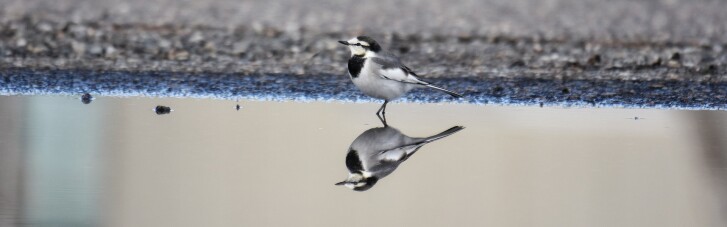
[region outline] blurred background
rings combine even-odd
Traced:
[[[122,24],[138,24],[161,25],[165,24],[198,25],[213,27],[232,27],[262,24],[283,29],[296,29],[300,27],[317,31],[338,32],[354,32],[361,29],[379,32],[446,34],[494,32],[520,36],[525,36],[542,34],[546,37],[572,35],[580,37],[606,38],[612,36],[635,36],[649,40],[668,39],[672,41],[690,39],[716,39],[725,41],[726,24],[720,22],[727,20],[724,11],[727,5],[724,1],[706,0],[691,1],[687,0],[604,1],[590,0],[518,0],[514,1],[500,0],[411,1],[405,0],[364,2],[349,0],[338,1],[326,0],[297,1],[289,0],[207,0],[203,1],[181,0],[153,0],[149,1],[135,0],[122,1],[104,0],[3,0],[2,14],[5,19],[15,19],[29,16],[75,22],[96,21],[97,23],[110,22]]]

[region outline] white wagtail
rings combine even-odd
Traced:
[[[366,191],[375,185],[381,178],[385,177],[394,171],[399,165],[410,157],[419,149],[426,144],[451,135],[465,128],[461,126],[455,126],[435,135],[423,138],[414,138],[404,135],[398,130],[389,126],[373,128],[364,132],[355,139],[350,146],[345,161],[349,174],[346,180],[336,183],[335,185],[343,186],[358,191]]]
[[[348,62],[348,69],[352,82],[366,95],[379,99],[383,99],[384,103],[375,114],[385,123],[385,111],[387,103],[402,96],[409,91],[418,87],[429,87],[446,93],[457,98],[462,97],[460,94],[435,86],[427,82],[423,81],[409,68],[400,62],[398,57],[390,53],[384,52],[379,44],[371,38],[366,36],[360,36],[346,41],[339,41],[339,43],[346,45],[350,48],[352,55]]]

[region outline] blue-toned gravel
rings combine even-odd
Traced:
[[[97,96],[120,96],[188,97],[197,98],[269,100],[282,101],[290,100],[301,101],[376,101],[365,96],[357,90],[346,75],[314,75],[258,74],[254,75],[234,74],[205,74],[162,72],[137,72],[74,70],[47,70],[7,69],[0,72],[0,95],[69,95],[81,97],[85,92]],[[466,78],[442,78],[428,80],[437,85],[465,94],[463,99],[452,99],[448,95],[428,89],[416,89],[398,102],[450,102],[480,104],[532,105],[559,106],[661,108],[710,110],[727,110],[727,82],[715,82],[620,80],[556,80],[525,78],[492,78],[488,79]]]

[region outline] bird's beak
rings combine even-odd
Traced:
[[[337,41],[340,43],[344,45],[348,45],[350,44],[346,41]]]
[[[341,181],[343,182],[339,182],[334,185],[338,186],[344,185],[348,182],[344,181]]]

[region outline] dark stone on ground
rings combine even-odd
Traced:
[[[169,114],[172,110],[170,107],[158,105],[159,106],[156,106],[154,110],[157,115]]]
[[[86,93],[81,96],[81,100],[83,104],[90,104],[92,102],[93,98],[89,93]]]

